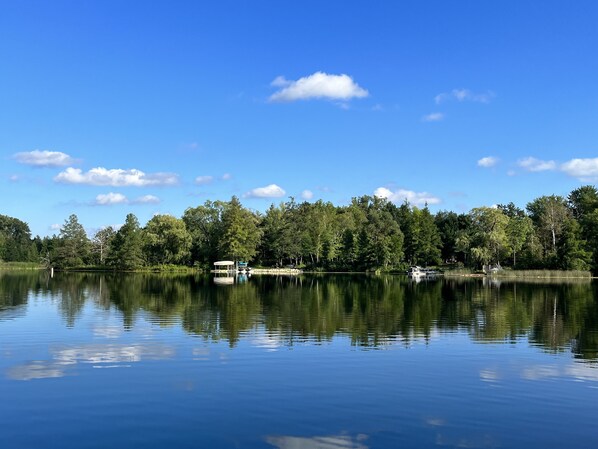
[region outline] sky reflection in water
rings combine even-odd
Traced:
[[[400,277],[348,276],[306,276],[299,278],[254,277],[240,285],[216,286],[209,277],[132,275],[59,274],[52,280],[42,274],[0,274],[0,394],[0,446],[26,448],[53,447],[214,447],[353,449],[385,447],[592,447],[598,444],[593,418],[598,410],[598,310],[594,283],[524,284],[442,280],[416,284]]]

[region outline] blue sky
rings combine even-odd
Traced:
[[[543,194],[567,195],[573,188],[598,181],[598,3],[594,1],[419,1],[188,2],[178,1],[51,1],[2,2],[0,9],[0,213],[26,220],[35,234],[50,235],[74,212],[90,232],[103,226],[121,224],[129,211],[135,213],[143,224],[157,212],[181,216],[186,208],[237,194],[245,206],[260,211],[291,196],[346,205],[353,196],[379,194],[401,204],[406,197],[414,204],[429,203],[432,210],[467,211],[474,207],[512,201],[521,206]]]

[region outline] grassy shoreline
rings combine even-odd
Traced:
[[[590,271],[542,270],[503,270],[496,273],[486,274],[468,269],[446,269],[442,274],[446,277],[460,277],[510,279],[592,279],[596,278]],[[117,270],[111,267],[99,266],[86,266],[63,269],[56,268],[55,272],[73,272],[136,273],[210,273],[210,270],[200,267],[194,267],[174,265],[161,265],[138,268],[133,270]],[[254,274],[308,274],[312,273],[325,274],[347,273],[348,272],[316,271],[282,268],[274,268],[260,267],[252,269]],[[33,271],[47,269],[38,263],[25,262],[0,262],[0,271]],[[396,271],[382,274],[402,274]],[[362,274],[371,272],[366,271],[362,272],[352,272]]]

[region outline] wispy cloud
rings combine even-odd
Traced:
[[[437,112],[435,113],[431,113],[426,115],[422,117],[422,121],[427,122],[436,122],[441,121],[443,120],[445,116],[443,113]]]
[[[70,184],[80,184],[100,186],[108,186],[119,187],[134,186],[138,187],[151,186],[166,186],[178,184],[178,175],[171,173],[161,173],[147,174],[140,170],[134,169],[125,170],[123,169],[108,169],[101,167],[94,168],[84,173],[81,169],[69,167],[54,178],[55,182]]]
[[[75,163],[74,159],[66,153],[54,151],[41,150],[34,150],[27,152],[20,152],[13,155],[13,157],[18,163],[38,167],[47,167],[66,166]]]
[[[494,92],[489,91],[482,93],[475,93],[468,89],[462,88],[454,89],[452,91],[439,94],[434,98],[436,104],[440,104],[447,101],[454,100],[460,102],[471,101],[469,102],[489,103],[495,96]]]
[[[272,81],[271,86],[282,88],[269,97],[269,101],[274,102],[291,102],[299,100],[316,99],[326,99],[347,101],[353,98],[363,98],[369,95],[368,91],[359,86],[350,76],[345,74],[337,75],[329,74],[319,71],[311,75],[299,79],[295,81],[287,80],[281,76]]]
[[[155,204],[160,203],[160,199],[156,196],[148,194],[140,197],[132,201],[131,204]]]
[[[212,176],[207,175],[205,176],[199,176],[195,178],[195,184],[200,185],[204,185],[209,184],[213,181],[214,177]]]
[[[548,161],[537,159],[533,157],[529,157],[518,160],[517,165],[527,171],[533,172],[550,171],[557,169],[557,165],[555,161],[551,160]]]
[[[493,167],[499,162],[498,158],[492,156],[488,156],[482,158],[477,161],[477,165],[481,167],[488,168]]]
[[[394,203],[401,203],[406,200],[411,204],[418,206],[426,204],[439,204],[441,199],[426,192],[417,192],[409,190],[401,189],[393,191],[385,187],[379,187],[374,192],[374,196],[381,198],[385,198]]]
[[[226,173],[222,175],[221,179],[225,181],[232,179],[232,175],[230,173]]]
[[[110,192],[106,194],[101,194],[97,195],[95,200],[92,205],[102,206],[106,206],[122,204],[127,204],[131,205],[138,204],[156,204],[160,202],[159,198],[153,195],[145,195],[140,197],[133,200],[129,200],[126,196],[120,193]]]
[[[278,198],[283,197],[286,193],[284,189],[275,184],[270,184],[270,185],[263,187],[256,188],[244,194],[244,198]]]
[[[310,200],[312,199],[314,195],[312,191],[310,190],[303,190],[301,194],[301,198],[304,200]]]

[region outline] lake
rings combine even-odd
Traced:
[[[234,284],[208,276],[179,275],[58,273],[51,279],[46,272],[0,272],[0,449],[78,448],[224,448],[343,449],[462,447],[469,448],[598,448],[598,284],[588,281],[556,283],[493,282],[485,279],[439,279],[415,283],[403,276],[307,275],[296,277],[257,276],[236,279]]]

